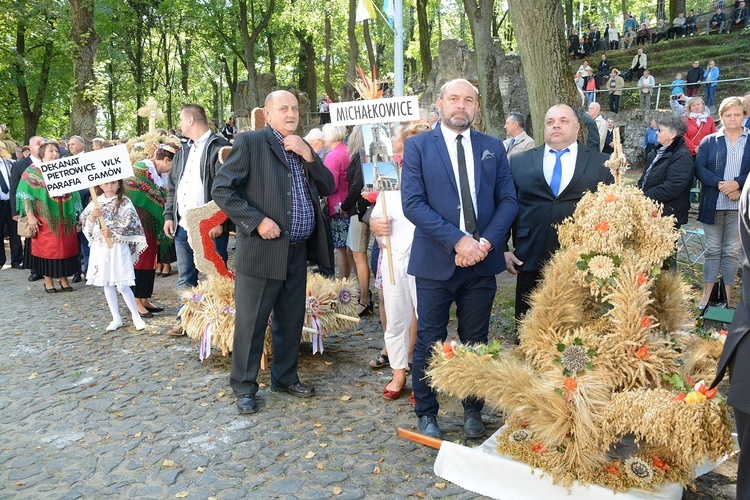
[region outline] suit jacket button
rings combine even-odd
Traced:
[[[288,210],[287,215],[291,215],[291,212],[289,211]]]
[[[288,176],[290,179],[292,176],[292,174],[289,173]]]
[[[285,231],[285,236],[288,236],[289,234],[289,232],[287,231]]]
[[[287,196],[291,196],[291,192],[287,192]]]

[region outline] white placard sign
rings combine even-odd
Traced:
[[[117,146],[63,158],[41,164],[40,167],[50,196],[58,196],[105,183],[130,177],[134,175],[126,145],[122,144]]]
[[[366,100],[353,101],[338,103],[330,103],[330,113],[331,123],[335,125],[359,125],[364,124],[412,121],[421,119],[418,100],[417,96],[400,97]]]

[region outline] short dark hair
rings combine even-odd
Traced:
[[[660,126],[663,126],[672,130],[676,133],[678,137],[682,136],[686,133],[687,129],[684,121],[682,117],[672,114],[666,115],[658,119],[657,122]]]
[[[181,107],[181,111],[193,118],[194,122],[205,125],[208,125],[208,120],[207,115],[205,109],[201,106],[197,104],[193,103],[188,103],[190,104],[185,104]]]
[[[508,119],[510,119],[517,123],[521,128],[525,130],[525,124],[526,120],[524,116],[520,113],[518,112],[512,112],[508,114]]]

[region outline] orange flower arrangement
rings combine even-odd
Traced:
[[[648,316],[644,316],[641,320],[641,326],[644,328],[648,328],[651,324],[650,318]]]
[[[637,275],[637,281],[638,285],[644,285],[648,280],[642,272],[639,272]]]
[[[444,343],[443,346],[443,352],[446,358],[448,359],[452,359],[455,355],[455,354],[452,348],[449,343]]]
[[[609,474],[614,475],[619,475],[620,472],[619,467],[619,462],[617,462],[605,467],[605,471]]]
[[[569,392],[575,390],[577,387],[577,382],[575,378],[576,377],[568,377],[563,380],[565,388],[569,391]]]
[[[653,465],[663,471],[669,470],[669,466],[655,454],[652,454],[652,461]]]
[[[607,203],[611,203],[617,201],[617,196],[613,193],[609,193],[605,199],[606,204]]]
[[[602,233],[606,233],[610,228],[608,221],[601,221],[594,227]]]
[[[641,360],[647,360],[650,356],[648,349],[648,346],[641,346],[636,352],[636,357]]]

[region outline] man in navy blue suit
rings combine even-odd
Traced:
[[[416,402],[415,412],[419,419],[418,430],[425,435],[440,438],[441,432],[437,422],[438,404],[435,393],[424,378],[424,372],[434,343],[446,339],[450,307],[455,301],[459,337],[463,343],[486,343],[491,309],[496,289],[495,275],[506,269],[503,254],[499,249],[517,213],[518,207],[505,149],[500,140],[470,129],[478,107],[478,90],[465,79],[457,79],[443,84],[436,104],[442,121],[431,131],[410,138],[405,142],[402,172],[402,202],[405,216],[415,225],[415,230],[408,272],[416,277],[418,324],[418,336],[413,356],[412,386]],[[464,401],[464,430],[467,437],[480,437],[486,432],[481,420],[482,400],[469,398]]]

